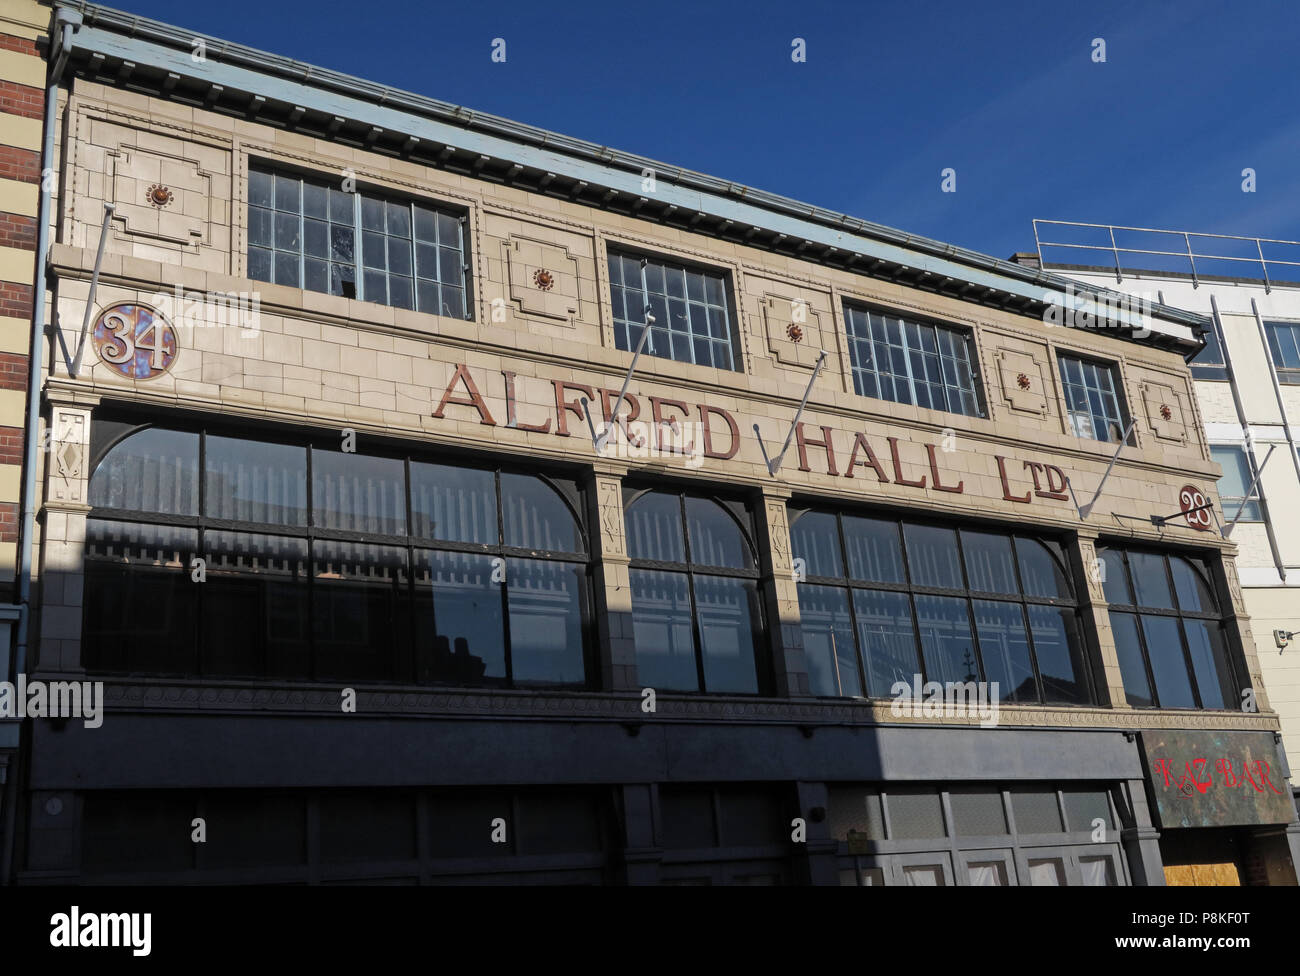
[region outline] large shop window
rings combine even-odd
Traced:
[[[855,389],[858,395],[977,417],[984,416],[978,388],[972,337],[968,330],[904,319],[881,311],[862,308],[846,303],[844,309],[850,348]]]
[[[760,690],[759,650],[762,631],[756,554],[752,542],[752,516],[744,505],[692,494],[627,489],[626,517],[635,639],[639,679],[643,685],[663,690],[753,694]]]
[[[655,321],[645,347],[645,353],[682,362],[733,370],[739,368],[734,353],[732,318],[729,305],[727,276],[719,271],[680,264],[656,257],[624,253],[612,249],[608,252],[616,347],[630,352],[636,348],[645,324],[645,309],[648,304]],[[644,261],[644,289],[642,270]]]
[[[468,317],[468,274],[463,213],[425,203],[379,196],[367,191],[346,192],[324,180],[250,167],[248,276],[253,279],[462,319]]]
[[[320,444],[250,440],[214,433],[145,428],[130,434],[109,449],[91,478],[82,646],[87,669],[107,672],[503,686],[585,686],[590,590],[581,499],[573,481],[406,457],[345,453]]]
[[[1206,562],[1200,558],[1117,548],[1101,548],[1099,552],[1104,591],[1128,704],[1135,707],[1238,709],[1241,689],[1229,650],[1229,640]]]
[[[1094,701],[1079,627],[1075,597],[1059,542],[1025,535],[881,519],[824,511],[791,509],[792,554],[803,571],[798,587],[804,646],[814,695],[887,698],[896,681],[912,687],[915,679],[941,682],[997,681],[999,701],[1090,704]]]

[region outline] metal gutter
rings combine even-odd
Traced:
[[[1080,296],[1108,298],[1111,304],[1123,294],[1072,280],[721,179],[289,59],[80,0],[60,5],[84,13],[87,26],[77,41],[82,50],[222,86],[225,92],[242,92],[343,119],[361,120],[374,128],[525,165],[642,198],[642,170],[655,170],[657,201],[845,251],[991,289],[1038,303],[1063,301],[1067,284]],[[1162,323],[1136,320],[1125,312],[1112,316],[1138,329],[1150,328],[1189,347],[1198,346],[1206,317],[1160,304],[1150,310]],[[193,41],[202,39],[207,52],[203,62],[192,58]]]

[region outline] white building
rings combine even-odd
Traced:
[[[1300,243],[1118,226],[1036,220],[1037,254],[1017,255],[1016,260],[1054,270],[1085,283],[1113,288],[1149,300],[1212,316],[1217,334],[1206,336],[1207,346],[1191,363],[1199,409],[1213,457],[1224,469],[1218,486],[1224,511],[1212,513],[1239,549],[1236,561],[1269,700],[1281,718],[1284,745],[1289,756],[1300,757],[1300,636],[1285,636],[1300,629],[1300,450],[1296,440],[1300,414]]]

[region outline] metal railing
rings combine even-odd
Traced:
[[[1239,278],[1262,281],[1268,294],[1275,283],[1300,284],[1300,242],[1216,234],[1041,219],[1033,220],[1036,247],[1041,268],[1081,265],[1086,262],[1055,260],[1043,252],[1055,249],[1107,255],[1107,261],[1094,265],[1112,267],[1118,284],[1126,273],[1186,274],[1190,276],[1194,287],[1198,287],[1202,276]],[[1097,242],[1045,240],[1040,225],[1044,228],[1081,228],[1097,232]],[[1207,265],[1233,261],[1223,269],[1246,273],[1223,274],[1207,273]],[[1238,243],[1237,253],[1224,253],[1224,244],[1209,244],[1214,250],[1204,250],[1201,241]],[[1273,256],[1278,248],[1295,248],[1292,261]],[[1159,244],[1168,241],[1170,249],[1137,246],[1144,243]],[[1138,255],[1140,263],[1122,259],[1121,255]],[[1135,240],[1136,235],[1154,235],[1155,240]],[[1072,236],[1066,231],[1060,236]]]

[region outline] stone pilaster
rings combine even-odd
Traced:
[[[757,515],[760,552],[766,551],[770,560],[761,581],[762,594],[767,625],[767,646],[771,659],[776,694],[783,697],[805,697],[811,694],[802,639],[796,576],[792,559],[790,537],[786,507],[791,492],[783,488],[768,486],[762,489]]]
[[[632,602],[624,516],[622,482],[626,466],[599,463],[594,473],[592,499],[594,514],[592,524],[593,550],[600,555],[595,574],[597,633],[600,689],[610,691],[639,690],[632,616]]]
[[[1096,551],[1097,532],[1081,528],[1072,543],[1065,547],[1071,575],[1075,581],[1083,581],[1086,588],[1077,593],[1085,646],[1097,647],[1099,658],[1091,661],[1093,682],[1098,698],[1098,704],[1118,709],[1129,709],[1124,688],[1103,585],[1105,568]]]

